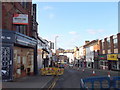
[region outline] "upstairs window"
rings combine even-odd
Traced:
[[[102,41],[102,50],[105,50],[105,43],[106,42]]]
[[[117,38],[114,38],[113,41],[114,45],[114,49],[118,48],[118,42]]]
[[[107,40],[107,48],[110,49],[111,48],[110,39],[109,37]]]
[[[23,8],[27,8],[28,2],[20,2],[20,4],[21,4]]]
[[[25,25],[16,25],[16,31],[21,33],[27,35],[27,26]]]

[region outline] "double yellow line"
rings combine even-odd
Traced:
[[[58,76],[56,76],[52,83],[49,87],[48,90],[52,90],[55,86],[58,79]]]

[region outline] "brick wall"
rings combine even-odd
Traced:
[[[111,53],[114,53],[114,45],[113,40],[113,36],[110,36],[110,41],[111,47],[110,51],[111,49]]]
[[[99,54],[102,54],[102,40],[99,41],[100,47]]]
[[[8,29],[6,30],[16,31],[16,26],[12,24],[13,20],[13,14],[18,14],[19,12],[23,14],[28,14],[28,21],[27,30],[27,34],[26,35],[31,37],[32,35],[31,36],[32,32],[32,22],[31,18],[32,20],[31,13],[32,2],[28,2],[27,8],[23,8],[23,6],[19,3],[21,2],[2,2],[2,29]]]
[[[118,53],[120,53],[120,33],[117,34],[118,40]]]
[[[109,53],[108,52],[108,51],[107,47],[108,49],[107,44],[107,38],[105,38],[104,41],[105,41],[104,44],[105,50],[105,54]]]

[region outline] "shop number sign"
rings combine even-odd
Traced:
[[[118,60],[118,54],[108,54],[107,56],[107,60]]]

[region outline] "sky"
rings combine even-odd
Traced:
[[[38,29],[39,36],[50,41],[55,41],[55,37],[58,36],[57,41],[57,48],[72,49],[76,46],[80,47],[80,46],[84,45],[85,40],[89,40],[90,41],[98,39],[102,39],[109,36],[114,35],[118,33],[118,3],[116,2],[36,2],[34,1],[32,2],[37,4],[37,15]]]

